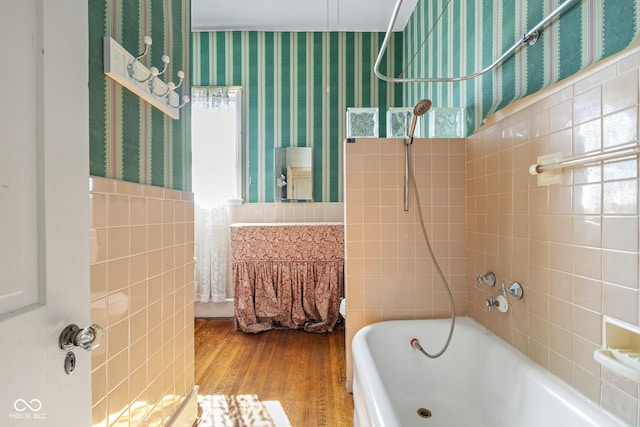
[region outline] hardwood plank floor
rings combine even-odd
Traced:
[[[328,426],[351,426],[353,418],[353,397],[345,388],[345,342],[344,329],[338,328],[332,332],[319,334],[287,329],[277,329],[254,335],[235,330],[233,320],[195,319],[195,381],[201,395],[220,394],[229,396],[249,394],[258,396],[260,401],[279,400],[293,427]]]

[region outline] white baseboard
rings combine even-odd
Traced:
[[[234,310],[233,299],[228,299],[224,302],[220,303],[212,303],[214,302],[204,303],[196,302],[194,309],[194,314],[196,318],[202,317],[203,318],[230,318],[234,317]]]

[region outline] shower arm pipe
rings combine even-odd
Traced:
[[[576,0],[566,0],[530,30],[524,34],[513,46],[506,51],[491,64],[480,71],[468,75],[457,77],[439,77],[419,78],[389,77],[382,74],[379,69],[383,57],[389,43],[391,34],[394,26],[403,0],[397,0],[395,7],[380,50],[374,65],[374,72],[377,77],[382,80],[393,83],[428,82],[455,82],[468,80],[482,75],[495,68],[516,51],[522,45],[532,39],[533,35],[572,4]]]

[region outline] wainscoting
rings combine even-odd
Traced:
[[[90,177],[91,220],[91,294],[92,322],[102,325],[105,333],[103,344],[92,351],[92,386],[93,426],[130,425],[163,425],[173,416],[194,387],[194,371],[193,238],[193,193],[102,178]]]

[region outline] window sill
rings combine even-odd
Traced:
[[[228,206],[240,206],[244,204],[243,199],[228,199],[226,203],[227,203]]]

